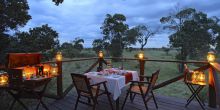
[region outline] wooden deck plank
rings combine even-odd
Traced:
[[[162,96],[156,95],[156,101],[157,99],[159,109],[158,110],[202,110],[198,103],[194,101],[186,108],[185,106],[186,102],[186,99],[181,99],[173,97]],[[60,100],[56,100],[50,103],[50,104],[47,106],[53,110],[73,110],[76,101],[77,95],[76,93],[72,91],[67,96]],[[125,107],[124,110],[145,110],[145,108],[142,100],[140,96],[136,96],[134,102],[130,102],[129,97],[128,99]],[[110,110],[109,102],[108,101],[106,96],[100,96],[102,97],[98,98],[98,104],[96,109],[99,110]],[[92,109],[92,108],[86,105],[82,104],[79,103],[78,109],[76,110],[88,110]],[[153,100],[152,100],[148,102],[148,104],[149,110],[157,110],[155,106]],[[125,98],[125,93],[124,91],[120,97],[120,106],[121,106]],[[208,108],[208,106],[206,106],[206,109],[211,110],[218,110],[216,109]],[[115,107],[115,101],[113,104],[114,104]],[[44,109],[39,109],[42,110]]]

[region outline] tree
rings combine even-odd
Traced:
[[[110,54],[115,57],[119,57],[122,56],[122,52],[124,48],[126,45],[125,40],[124,40],[126,36],[125,37],[125,33],[128,29],[128,25],[126,23],[125,25],[126,17],[124,15],[120,14],[114,14],[113,16],[109,14],[107,14],[103,24],[101,28],[102,30],[103,37],[103,41],[109,44],[107,48],[109,48]],[[117,50],[115,47],[117,44]]]
[[[5,56],[8,50],[9,50],[10,40],[13,38],[10,38],[9,31],[11,30],[15,30],[19,27],[23,27],[31,18],[31,17],[28,13],[29,7],[27,1],[28,0],[18,0],[20,1],[14,0],[1,0],[0,3],[0,38],[0,62],[3,63],[5,58]]]
[[[32,29],[29,29],[29,32],[22,32],[16,33],[17,38],[18,38],[20,49],[21,49],[25,52],[44,52],[51,49],[57,49],[59,46],[58,33],[46,24],[40,27],[36,27]]]
[[[83,48],[83,46],[84,40],[78,37],[76,38],[74,38],[76,39],[72,41],[73,45],[73,47],[81,52]]]
[[[154,32],[151,30],[150,30],[148,26],[143,25],[139,25],[135,27],[134,26],[134,30],[135,30],[137,34],[136,38],[137,36],[137,41],[138,41],[141,47],[140,48],[142,51],[144,49],[144,45],[145,47],[147,43],[149,38],[153,36],[156,32]]]
[[[170,29],[175,31],[174,33],[169,36],[171,46],[175,48],[179,48],[180,49],[180,53],[176,56],[177,59],[182,60],[187,60],[187,56],[192,58],[196,56],[199,58],[200,55],[202,55],[206,54],[210,47],[213,43],[214,39],[210,32],[209,31],[213,29],[214,24],[215,24],[212,18],[208,18],[206,14],[201,12],[197,12],[196,10],[191,8],[187,8],[182,10],[171,16],[163,17],[160,19],[161,23],[166,24],[164,27],[166,29]],[[180,69],[182,72],[183,68],[183,65],[181,65]]]
[[[92,44],[93,46],[93,50],[97,53],[103,49],[103,40],[101,39],[95,39]]]

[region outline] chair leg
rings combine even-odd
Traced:
[[[136,95],[136,93],[134,93],[134,95],[132,97],[131,102],[133,102]]]
[[[78,103],[80,96],[81,95],[78,95],[75,106],[74,110],[77,110]]]
[[[130,92],[127,92],[126,97],[121,109],[122,110],[124,109],[124,105],[125,105],[127,99]]]
[[[113,110],[113,107],[112,102],[110,98],[110,93],[107,93],[107,96],[112,110]]]
[[[147,101],[146,103],[145,98],[143,94],[141,95],[145,106],[146,110],[148,110]]]
[[[91,104],[91,99],[89,98],[87,98],[89,104],[90,102]]]
[[[153,90],[151,93],[156,107],[158,110],[158,106],[154,95]]]
[[[14,105],[16,102],[16,100],[14,99],[11,105],[9,110],[12,110]]]
[[[21,107],[24,107],[25,110],[30,110],[18,99],[16,99],[18,102],[19,103],[23,106]]]
[[[93,104],[93,110],[95,110],[96,109],[97,99],[93,97],[92,96]]]
[[[41,100],[40,101],[40,102],[46,110],[49,110],[45,103]]]
[[[38,110],[40,105],[40,100],[37,105],[36,110]]]

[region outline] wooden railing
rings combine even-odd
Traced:
[[[220,64],[216,63],[210,63],[206,61],[189,61],[171,60],[160,60],[148,59],[144,59],[140,60],[136,58],[114,58],[116,57],[110,58],[101,58],[94,57],[90,58],[80,58],[78,59],[66,60],[58,62],[42,62],[45,63],[57,63],[59,71],[59,75],[57,78],[57,97],[61,98],[65,96],[72,88],[73,87],[72,83],[63,93],[62,81],[63,83],[62,76],[62,63],[71,62],[83,61],[94,60],[94,59],[97,60],[83,73],[86,73],[90,71],[96,67],[97,66],[98,66],[97,71],[99,71],[103,69],[103,64],[107,64],[106,63],[105,59],[110,59],[129,60],[139,61],[140,66],[139,70],[139,74],[144,76],[144,72],[145,62],[169,62],[173,63],[190,64],[203,64],[205,65],[197,69],[198,70],[203,71],[208,69],[209,71],[209,102],[208,102],[210,107],[215,108],[217,107],[217,103],[218,104],[220,108],[220,84],[219,80],[217,76],[217,72],[219,72],[220,74]],[[183,79],[184,78],[184,74],[182,74],[178,76],[170,79],[161,83],[157,85],[156,86],[154,89],[158,89],[175,82]],[[143,80],[142,78],[141,80]]]

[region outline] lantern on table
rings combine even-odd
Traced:
[[[144,58],[144,52],[142,51],[141,50],[138,54],[138,56],[139,60],[143,60]]]
[[[36,71],[37,71],[36,67],[26,66],[25,68],[24,66],[23,73],[23,77],[27,79],[29,79],[34,76],[36,76]]]
[[[51,66],[50,72],[52,76],[57,76],[58,74],[58,68],[56,64],[52,65],[54,66]]]
[[[101,51],[99,51],[98,56],[99,58],[103,58],[104,56],[103,52]]]
[[[56,57],[56,61],[62,61],[62,53],[61,52],[57,52]]]
[[[9,79],[7,74],[0,74],[0,85],[4,85],[8,84],[8,81]]]
[[[43,72],[45,76],[49,77],[50,76],[50,72],[51,68],[50,64],[44,64],[43,67]]]
[[[192,83],[194,84],[205,85],[206,83],[206,77],[204,72],[200,71],[194,71],[192,74]]]
[[[210,63],[215,61],[215,53],[213,52],[208,52],[207,59],[209,63],[210,61]]]

